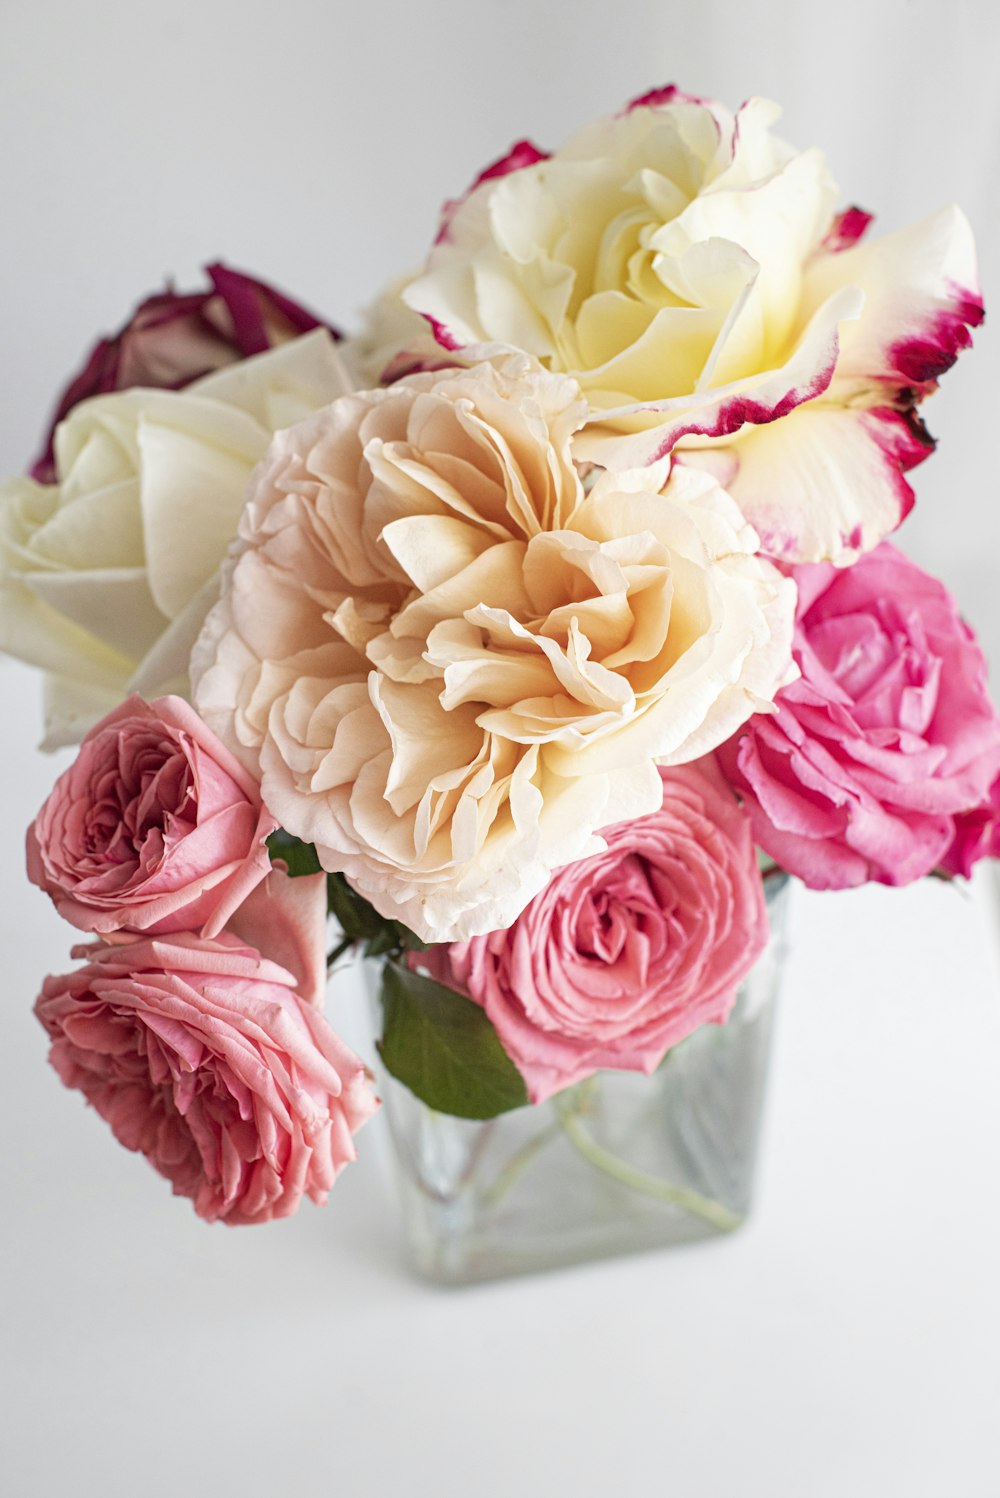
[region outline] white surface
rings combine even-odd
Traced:
[[[690,1498],[993,1498],[1000,1382],[1000,1004],[982,917],[1000,907],[1000,890],[984,880],[980,904],[942,886],[819,897],[798,894],[755,1220],[731,1241],[455,1294],[423,1288],[403,1271],[374,1125],[324,1213],[306,1207],[294,1222],[240,1232],[206,1228],[54,1078],[30,1005],[45,972],[63,970],[71,934],[23,879],[19,837],[58,769],[31,749],[39,719],[31,673],[0,664],[0,878],[6,1009],[2,1036],[3,1369],[0,1489],[16,1498],[218,1495],[372,1498],[591,1498],[645,1492]],[[437,205],[521,134],[552,145],[585,119],[662,80],[737,102],[753,91],[783,100],[789,139],[824,144],[847,199],[875,209],[888,229],[958,198],[980,234],[986,290],[996,299],[1000,12],[982,0],[841,0],[835,7],[628,0],[542,6],[522,0],[377,5],[96,2],[9,6],[0,23],[0,179],[5,395],[0,407],[0,468],[15,469],[31,453],[55,389],[93,337],[171,269],[183,284],[213,255],[259,271],[341,320],[425,249]],[[942,449],[916,474],[919,502],[903,541],[951,582],[1000,657],[1000,606],[995,587],[1000,525],[992,468],[998,362],[996,334],[985,330],[928,410]],[[357,1034],[351,994],[341,993],[336,1023]]]
[[[480,1288],[442,1292],[411,1279],[401,1262],[380,1118],[359,1136],[361,1160],[342,1176],[325,1211],[306,1206],[292,1222],[238,1231],[202,1225],[143,1161],[116,1146],[102,1121],[44,1065],[45,1036],[29,1010],[45,972],[66,970],[71,933],[23,878],[16,834],[46,793],[55,765],[30,750],[24,728],[36,682],[24,668],[0,664],[0,684],[8,713],[0,809],[6,1002],[2,1117],[4,1424],[0,1490],[14,1498],[177,1498],[240,1493],[246,1497],[501,1498],[660,1492],[684,1498],[977,1498],[995,1493],[996,1417],[1000,1378],[1000,1190],[998,1186],[1000,1002],[980,912],[973,898],[939,884],[820,897],[796,889],[756,1215],[733,1239]],[[338,987],[332,1019],[357,1042],[364,1032],[358,994],[349,978]]]

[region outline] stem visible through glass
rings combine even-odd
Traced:
[[[586,1128],[581,1117],[590,1096],[581,1096],[579,1089],[570,1089],[553,1097],[552,1102],[561,1126],[569,1142],[592,1165],[630,1189],[660,1201],[677,1206],[706,1221],[721,1231],[732,1231],[741,1225],[741,1217],[723,1205],[689,1188],[681,1187],[639,1171],[598,1143]]]
[[[481,1203],[488,1209],[495,1208],[509,1193],[545,1146],[562,1133],[574,1149],[594,1167],[629,1189],[670,1205],[674,1205],[706,1221],[722,1232],[734,1231],[743,1219],[724,1205],[689,1188],[678,1186],[638,1170],[597,1142],[584,1124],[583,1117],[592,1107],[599,1080],[594,1076],[550,1099],[557,1120],[537,1133],[512,1155],[492,1183],[482,1194]]]
[[[536,1157],[551,1140],[559,1135],[561,1128],[561,1121],[551,1124],[527,1141],[507,1162],[488,1189],[484,1191],[482,1198],[483,1205],[491,1209],[497,1206],[514,1186]]]

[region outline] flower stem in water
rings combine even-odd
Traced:
[[[493,1182],[483,1194],[483,1205],[490,1209],[497,1206],[515,1185],[535,1158],[550,1141],[559,1134],[561,1126],[560,1121],[550,1125],[527,1141],[509,1160]]]
[[[567,1138],[577,1151],[595,1167],[630,1189],[660,1201],[676,1206],[703,1219],[721,1231],[728,1232],[740,1226],[742,1218],[723,1205],[691,1189],[675,1185],[636,1169],[598,1143],[586,1128],[581,1116],[581,1098],[561,1093],[552,1100],[561,1125]]]

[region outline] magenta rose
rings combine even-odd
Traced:
[[[120,931],[164,932],[199,929],[213,937],[270,869],[266,839],[277,825],[261,802],[258,784],[182,699],[165,696],[149,704],[134,695],[105,717],[85,736],[74,764],[60,777],[27,834],[28,877],[49,895],[62,916],[80,929],[107,935]]]
[[[53,444],[55,428],[75,405],[89,397],[139,386],[179,389],[214,370],[262,352],[324,324],[310,312],[267,284],[218,263],[206,267],[211,289],[190,293],[177,293],[169,289],[144,299],[117,333],[98,342],[61,394],[42,451],[31,469],[31,476],[41,483],[55,483]]]
[[[977,806],[955,816],[952,840],[940,862],[940,868],[947,874],[969,877],[975,864],[982,858],[1000,858],[1000,776],[993,783],[985,800]]]
[[[199,1217],[232,1225],[254,1224],[292,1215],[305,1195],[321,1205],[341,1168],[356,1157],[353,1136],[378,1105],[362,1063],[332,1031],[319,1010],[298,992],[295,975],[228,932],[209,942],[188,932],[130,943],[77,948],[73,956],[88,956],[87,965],[70,974],[47,978],[35,1010],[51,1039],[50,1060],[66,1086],[79,1089],[125,1147],[141,1153],[171,1182],[175,1194],[190,1198]],[[290,918],[300,937],[309,926],[314,940],[304,943],[322,956],[325,926],[325,878],[291,879],[277,871],[269,879],[282,887],[267,903],[267,918],[279,923],[283,906],[298,906]],[[267,942],[270,927],[258,932]]]
[[[607,850],[561,868],[510,927],[465,942],[431,948],[414,962],[484,1007],[535,1103],[601,1068],[652,1072],[668,1049],[704,1023],[725,1021],[740,985],[769,938],[766,910],[748,819],[711,765],[700,764],[661,770],[664,792],[662,808],[654,814],[601,830]]]
[[[955,835],[954,815],[983,803],[1000,769],[1000,720],[988,696],[985,658],[945,587],[886,542],[844,571],[822,564],[790,569],[800,591],[794,652],[802,677],[778,694],[775,713],[755,715],[719,753],[720,764],[745,801],[759,845],[783,867],[814,888],[844,888],[870,881],[900,886],[927,874],[942,860]]]

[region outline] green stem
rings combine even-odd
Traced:
[[[482,1197],[483,1204],[488,1208],[496,1207],[513,1187],[540,1152],[560,1131],[561,1123],[553,1123],[527,1141],[509,1160]]]
[[[355,944],[355,938],[345,935],[343,939],[328,953],[327,960],[327,970],[329,974],[337,960],[351,947]]]
[[[577,1100],[556,1095],[553,1101],[562,1128],[570,1142],[589,1163],[630,1189],[660,1201],[680,1207],[694,1215],[702,1218],[721,1231],[734,1231],[743,1220],[728,1208],[690,1189],[674,1185],[636,1169],[597,1143],[582,1122],[577,1106]]]

